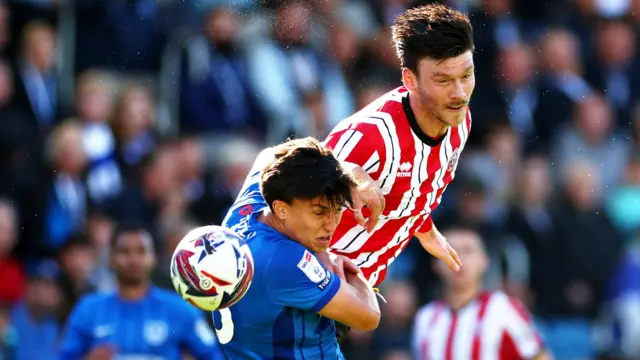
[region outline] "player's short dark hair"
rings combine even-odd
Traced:
[[[395,23],[392,27],[392,37],[398,57],[402,66],[416,72],[418,61],[423,58],[428,58],[436,60],[443,60],[458,56],[467,51],[474,49],[472,26],[467,15],[443,5],[439,4],[429,4],[409,9],[397,17]]]
[[[113,232],[110,241],[110,248],[115,250],[117,243],[118,239],[124,234],[135,233],[142,233],[146,234],[151,237],[151,234],[147,226],[143,223],[139,221],[132,220],[128,220],[117,224],[116,228]],[[153,240],[152,243],[153,246]]]
[[[351,189],[356,186],[355,180],[343,168],[330,149],[326,148],[317,140],[311,137],[301,139],[291,140],[276,147],[274,159],[262,169],[260,187],[264,199],[271,208],[275,200],[280,200],[290,205],[294,199],[301,200],[309,200],[320,197],[326,198],[335,209],[345,205],[352,205]]]

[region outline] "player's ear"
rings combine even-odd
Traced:
[[[406,67],[405,66],[402,70],[402,79],[403,83],[408,90],[411,91],[416,91],[418,90],[417,83],[417,77],[415,73],[413,71]]]
[[[283,220],[287,218],[289,209],[288,205],[283,201],[279,200],[274,200],[272,206],[275,216],[282,220]]]

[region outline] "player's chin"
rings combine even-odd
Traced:
[[[330,246],[331,240],[331,236],[328,236],[324,237],[320,237],[316,238],[315,244],[318,249],[316,249],[314,250],[326,251],[326,249]]]

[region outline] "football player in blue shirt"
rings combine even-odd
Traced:
[[[343,359],[336,336],[335,320],[361,331],[374,330],[380,321],[380,311],[375,293],[352,262],[341,268],[331,263],[325,264],[315,256],[325,254],[344,207],[352,204],[351,192],[357,186],[355,181],[342,167],[332,153],[312,137],[291,141],[264,151],[260,154],[248,179],[222,224],[242,235],[246,239],[253,256],[254,274],[251,287],[242,299],[230,308],[214,312],[214,322],[218,338],[229,360],[252,359]]]
[[[124,224],[116,231],[111,244],[111,263],[120,287],[116,293],[86,295],[78,303],[69,318],[60,349],[60,358],[65,360],[82,359],[131,359],[160,360],[181,359],[183,348],[195,358],[211,360],[216,358],[212,356],[218,346],[212,331],[205,322],[203,314],[180,298],[175,292],[163,290],[152,286],[149,279],[156,262],[152,238],[144,228],[133,224]]]

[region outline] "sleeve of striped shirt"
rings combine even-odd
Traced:
[[[354,164],[362,167],[374,180],[378,180],[385,165],[386,157],[386,143],[379,130],[377,125],[368,123],[358,123],[345,129],[335,130],[327,137],[324,144],[333,150],[334,154],[338,160]]]
[[[544,349],[544,345],[541,337],[536,329],[530,316],[525,306],[519,301],[513,298],[509,298],[508,304],[504,309],[505,313],[504,318],[505,323],[501,353],[510,353],[517,358],[526,359],[532,359]]]

